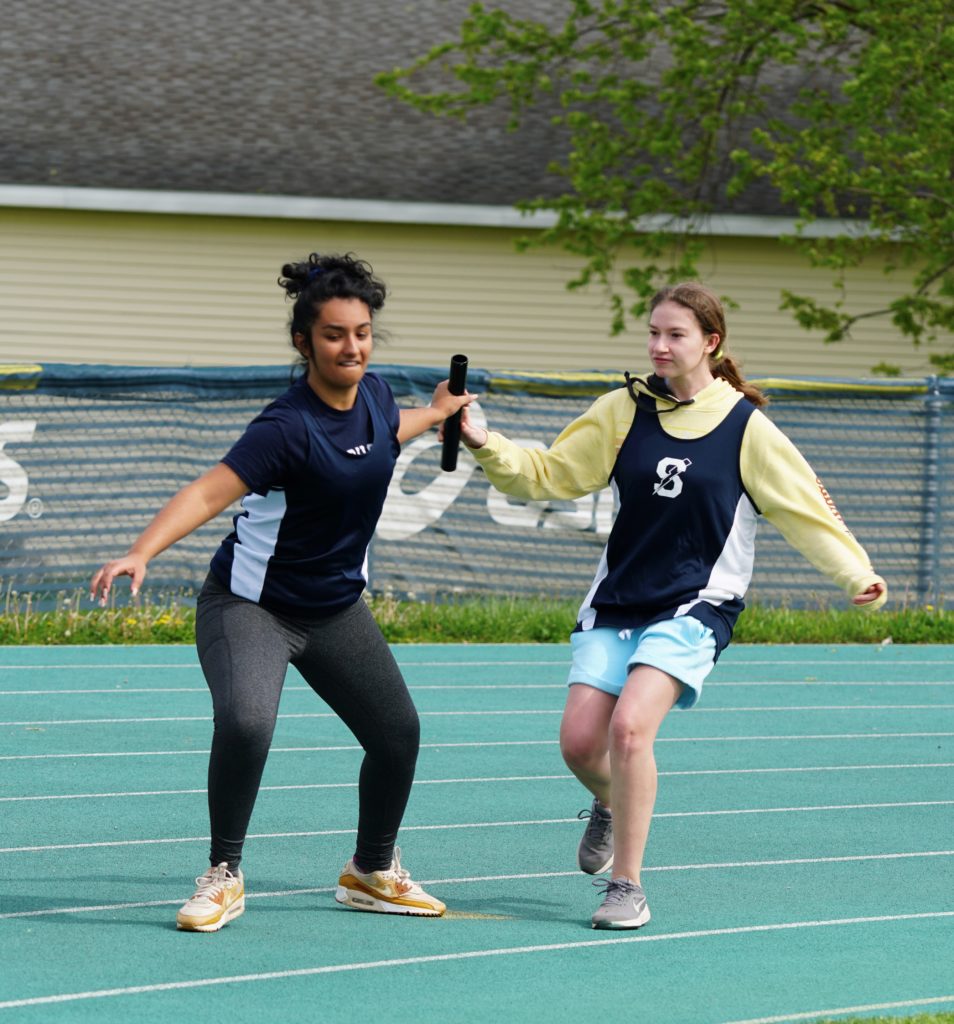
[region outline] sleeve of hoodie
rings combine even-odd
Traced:
[[[859,595],[876,582],[885,585],[885,591],[878,599],[861,607],[872,611],[885,603],[887,592],[885,581],[873,571],[868,555],[849,530],[825,488],[811,467],[789,438],[764,415],[757,410],[750,418],[741,446],[740,465],[743,482],[761,512],[803,556],[851,597]]]
[[[470,450],[497,490],[525,500],[574,499],[601,489],[607,485],[620,447],[632,423],[635,405],[623,389],[602,396],[582,415],[567,426],[548,449],[523,448],[497,432],[490,432],[483,448]]]

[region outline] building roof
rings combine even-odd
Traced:
[[[104,0],[95,4],[16,0],[5,8],[2,53],[4,88],[0,92],[0,183],[81,187],[190,190],[359,199],[510,204],[520,197],[556,188],[545,169],[559,142],[556,130],[538,117],[518,137],[503,131],[506,111],[481,111],[466,123],[434,118],[385,95],[372,81],[376,73],[412,61],[435,44],[455,37],[470,0],[398,0],[391,4],[361,0],[324,0],[282,5],[253,0],[236,3],[223,0]],[[515,0],[513,10],[543,16],[548,0]]]
[[[511,205],[520,198],[560,195],[563,182],[547,172],[547,163],[562,152],[562,136],[543,109],[528,117],[517,134],[506,132],[506,105],[475,111],[465,122],[428,115],[386,95],[372,80],[379,71],[409,64],[437,43],[455,39],[472,0],[303,0],[295,5],[217,0],[101,0],[96,3],[13,0],[5,6],[1,44],[4,87],[0,92],[0,184],[107,189],[164,190],[419,203]],[[563,21],[559,0],[507,0],[507,9],[516,15]],[[768,191],[755,191],[726,212],[763,215],[783,213]]]

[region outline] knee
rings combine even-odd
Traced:
[[[593,770],[601,764],[607,749],[605,735],[597,735],[564,722],[560,735],[560,748],[565,763],[573,770]]]
[[[216,715],[214,723],[215,738],[218,742],[227,744],[230,749],[250,753],[268,749],[274,732],[274,719],[260,714],[238,713],[233,712],[227,715]]]
[[[656,732],[638,717],[615,714],[611,720],[609,731],[609,743],[612,756],[618,758],[640,757],[652,752]]]
[[[415,763],[419,751],[420,737],[420,724],[416,710],[412,709],[403,714],[390,718],[382,730],[371,735],[363,745],[367,754],[382,763],[386,762],[392,765],[395,771],[402,770],[405,765]]]
[[[420,741],[420,722],[417,710],[412,708],[395,726],[393,737],[394,741],[405,758],[416,757],[419,749]]]

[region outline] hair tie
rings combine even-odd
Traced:
[[[713,359],[717,361],[724,358],[724,349],[720,346],[713,354]]]
[[[314,265],[308,272],[306,280],[306,284],[310,285],[315,279],[323,273],[323,268]]]

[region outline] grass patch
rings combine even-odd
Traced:
[[[954,643],[954,613],[930,606],[914,607],[868,613],[853,608],[808,610],[754,606],[746,609],[740,617],[733,639],[733,643],[879,643],[888,642],[913,644]]]
[[[44,601],[42,610],[38,610],[32,595],[17,595],[8,591],[0,617],[0,645],[143,644],[194,643],[195,610],[174,597],[148,599],[127,607],[88,607],[90,601],[83,594],[57,595],[55,607],[49,607],[50,601]]]
[[[91,608],[84,594],[60,595],[45,602],[39,611],[34,597],[8,592],[0,614],[0,645],[29,645],[194,643],[195,610],[180,596],[143,597],[138,603],[124,607]],[[577,617],[578,601],[496,597],[459,599],[443,603],[402,601],[383,596],[368,600],[387,640],[392,643],[489,642],[565,643]],[[954,643],[954,613],[927,605],[869,614],[851,609],[804,609],[772,608],[755,605],[745,610],[738,623],[733,643],[907,643],[911,644]]]

